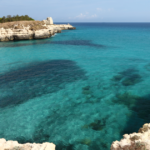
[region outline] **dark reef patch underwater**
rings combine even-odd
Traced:
[[[54,44],[67,45],[82,46],[87,46],[101,48],[106,48],[106,46],[99,44],[93,44],[91,40],[73,40],[57,41],[48,41],[47,39],[42,41],[40,40],[36,40],[28,42],[23,41],[26,43],[20,43],[17,41],[10,42],[6,44],[4,43],[2,43],[1,42],[0,47],[16,47],[29,46],[34,45],[49,44]]]
[[[117,82],[121,82],[121,83],[123,86],[127,86],[136,85],[134,84],[138,83],[142,81],[142,79],[141,75],[138,74],[138,70],[137,70],[134,68],[129,68],[125,70],[120,72],[111,79],[113,81]]]
[[[0,87],[8,90],[8,88],[10,93],[9,93],[5,96],[0,98],[0,107],[5,107],[20,104],[26,101],[35,97],[41,96],[44,94],[55,92],[65,87],[65,84],[70,82],[74,82],[78,80],[85,79],[85,72],[81,68],[76,65],[76,63],[70,60],[51,60],[49,61],[34,63],[28,64],[28,65],[21,68],[16,69],[1,75],[0,76]]]
[[[109,150],[112,142],[121,139],[123,134],[128,133],[137,132],[140,127],[145,123],[150,122],[150,60],[149,62],[150,53],[149,49],[150,45],[150,24],[98,23],[79,23],[74,25],[79,30],[74,30],[70,32],[66,31],[49,39],[29,41],[24,41],[0,43],[0,134],[0,138],[5,138],[8,140],[16,140],[21,143],[32,142],[42,143],[43,142],[53,142],[56,146],[56,150]]]

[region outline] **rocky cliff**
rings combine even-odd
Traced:
[[[120,140],[122,141],[117,141],[113,142],[111,146],[111,150],[150,150],[150,124],[144,124],[142,128],[139,129],[138,133],[133,133],[128,135],[128,134],[123,135],[123,139]]]
[[[42,21],[30,21],[18,22],[6,23],[0,24],[0,41],[5,41],[22,40],[39,39],[49,38],[50,37],[56,33],[60,33],[62,29],[63,30],[69,30],[74,29],[76,28],[69,24],[64,24],[56,25],[52,24],[53,22],[50,18],[46,18],[49,19],[46,21],[50,23],[46,23]]]
[[[55,150],[55,145],[53,143],[49,143],[47,142],[42,144],[38,144],[34,143],[33,144],[29,143],[24,144],[20,144],[16,141],[7,141],[4,139],[0,139],[0,150]]]

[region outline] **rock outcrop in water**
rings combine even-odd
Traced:
[[[33,144],[29,143],[24,144],[20,144],[16,141],[7,141],[4,139],[0,139],[0,150],[55,150],[55,145],[52,143],[50,143],[46,142],[42,144],[38,144],[34,143]]]
[[[56,33],[61,33],[61,30],[69,30],[74,29],[76,28],[69,24],[65,24],[55,25],[54,26],[52,18],[47,18],[47,20],[41,21],[29,21],[19,22],[7,23],[7,29],[6,27],[6,23],[2,24],[1,23],[0,32],[0,41],[5,41],[22,40],[41,39],[49,38],[50,37]],[[10,26],[9,28],[9,24],[13,24]],[[4,28],[3,26],[4,24]]]
[[[128,135],[128,134],[123,135],[123,140],[122,138],[120,142],[118,141],[113,142],[111,146],[111,150],[150,150],[150,124],[144,124],[142,128],[139,129],[138,133],[133,133]]]

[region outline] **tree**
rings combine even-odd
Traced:
[[[23,16],[22,14],[22,16],[16,15],[17,16],[13,15],[15,16],[7,15],[7,17],[3,16],[0,21],[0,23],[8,22],[13,21],[17,21],[30,20],[35,20],[33,19],[27,15]]]
[[[11,15],[7,15],[7,18],[11,18]]]

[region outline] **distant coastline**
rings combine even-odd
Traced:
[[[10,22],[0,23],[0,42],[8,41],[21,40],[41,39],[43,39],[48,38],[52,36],[56,33],[61,33],[61,30],[69,30],[76,29],[76,28],[69,24],[53,24],[53,19],[50,17],[48,17],[47,20],[39,21],[33,21],[35,20],[27,21],[18,21]],[[28,18],[31,19],[33,18]],[[2,22],[2,19],[1,20]]]

